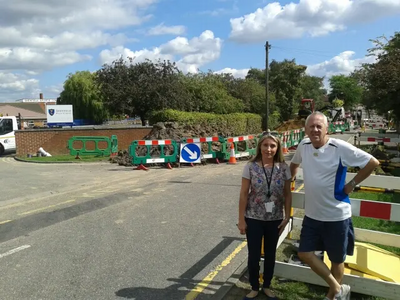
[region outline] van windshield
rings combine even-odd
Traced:
[[[13,131],[13,126],[12,119],[0,119],[0,135],[4,135],[9,133]]]

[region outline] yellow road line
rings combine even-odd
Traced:
[[[299,192],[302,188],[303,190],[304,185],[303,183],[299,188],[295,190],[295,192]]]
[[[223,268],[223,267],[227,266],[238,253],[248,244],[245,240],[219,265],[217,266],[215,270],[211,272],[198,284],[196,286],[194,289],[192,289],[190,293],[186,295],[186,300],[194,300],[198,295],[204,291],[204,290],[211,282]]]
[[[0,221],[0,225],[8,223],[12,221],[13,220],[6,220],[4,221]]]
[[[58,206],[69,203],[74,202],[77,200],[69,200],[61,203],[59,203],[45,207],[29,211],[22,213],[18,214],[20,215],[24,215],[31,214],[36,212],[41,211]]]

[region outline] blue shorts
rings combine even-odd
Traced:
[[[303,221],[300,239],[299,252],[326,251],[331,262],[336,263],[343,263],[348,255],[352,256],[354,252],[354,243],[355,239],[353,226],[351,218],[342,221],[328,222],[318,221],[305,216]]]

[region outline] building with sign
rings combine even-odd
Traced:
[[[8,102],[0,103],[0,116],[13,116],[21,118],[22,126],[25,128],[46,127],[47,125],[46,105],[51,104],[56,104],[56,99],[44,99],[41,93],[38,99],[20,99],[13,102]]]

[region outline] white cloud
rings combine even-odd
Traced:
[[[7,72],[0,72],[0,101],[13,101],[17,99],[34,96],[37,97],[39,94],[39,81],[36,79],[27,77],[26,75]]]
[[[22,0],[16,1],[0,0],[0,33],[0,70],[19,69],[24,66],[28,70],[34,70],[38,69],[47,70],[62,65],[70,64],[89,58],[76,51],[90,49],[106,45],[112,46],[122,45],[128,41],[133,41],[132,37],[128,37],[124,34],[111,34],[110,31],[141,24],[152,16],[146,14],[146,10],[159,0],[70,0],[61,2],[57,0]],[[19,53],[26,53],[20,56]],[[8,59],[4,60],[5,55]]]
[[[223,69],[215,72],[213,73],[219,74],[223,74],[228,73],[237,78],[245,78],[247,74],[250,69],[239,69],[225,68]]]
[[[255,12],[236,18],[230,20],[231,28],[230,38],[235,41],[242,43],[254,43],[263,42],[268,39],[281,39],[300,38],[306,35],[315,37],[328,34],[337,31],[345,29],[348,25],[367,22],[372,22],[379,18],[393,15],[400,14],[400,0],[301,0],[297,3],[290,3],[282,6],[279,2],[268,3],[264,8],[259,8]]]
[[[196,73],[199,68],[219,58],[221,51],[223,41],[219,38],[215,38],[213,31],[205,30],[200,36],[189,39],[182,37],[178,37],[166,43],[152,49],[144,49],[136,51],[131,50],[122,46],[116,47],[101,51],[100,56],[100,61],[102,64],[106,63],[110,63],[114,60],[120,57],[128,57],[135,58],[135,61],[139,62],[146,59],[155,60],[166,60],[175,61],[177,65],[182,71]]]
[[[91,57],[87,55],[82,55],[74,51],[66,52],[60,52],[47,50],[39,51],[35,49],[26,48],[20,47],[22,48],[13,48],[9,49],[5,48],[0,48],[0,65],[2,70],[37,70],[41,71],[49,69],[52,67],[57,67],[76,63],[85,60],[91,59]]]
[[[341,74],[348,75],[352,72],[358,67],[365,63],[371,63],[375,62],[376,57],[372,56],[367,56],[360,58],[353,58],[356,52],[352,51],[345,51],[334,57],[329,60],[316,64],[307,66],[307,74],[314,76],[325,77],[324,82],[325,88],[329,88],[329,80],[332,76]]]
[[[70,0],[66,1],[52,0],[20,0],[16,1],[0,0],[0,66],[0,101],[6,101],[26,97],[37,96],[40,90],[37,76],[42,72],[58,67],[69,65],[91,59],[90,55],[85,54],[85,50],[94,49],[101,46],[115,47],[136,40],[131,36],[127,36],[122,33],[115,33],[132,26],[139,25],[153,17],[147,13],[152,6],[160,0]],[[56,87],[52,86],[44,88],[43,92],[56,95],[60,90]]]
[[[148,31],[148,35],[154,35],[152,36],[161,35],[181,35],[185,34],[186,30],[186,27],[184,26],[178,25],[180,26],[165,26],[164,23],[162,23],[152,28]]]

